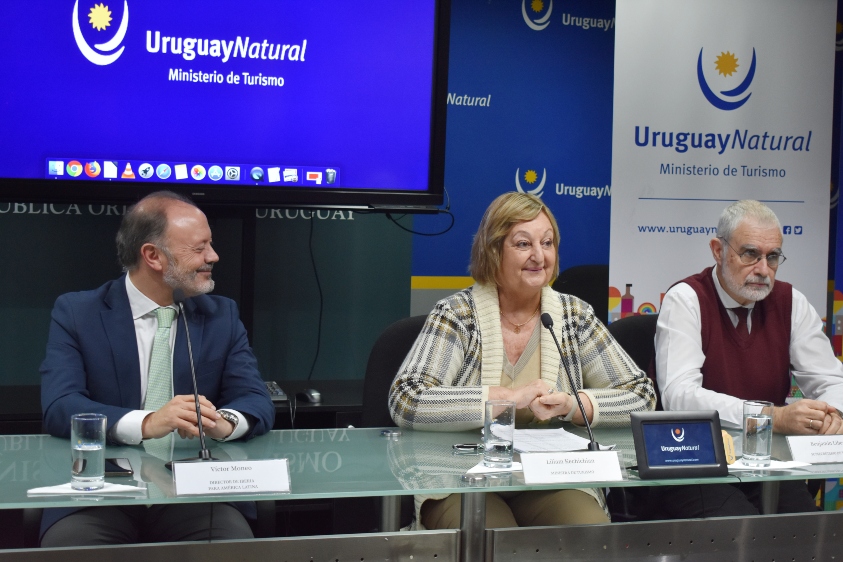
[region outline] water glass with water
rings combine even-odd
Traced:
[[[512,467],[515,414],[515,402],[503,400],[489,400],[485,404],[484,443],[484,466],[498,468],[508,468]]]
[[[772,417],[773,403],[766,401],[745,401],[743,407],[743,428],[742,443],[743,455],[742,459],[744,464],[757,467],[769,467],[771,460],[773,425]]]
[[[104,467],[107,418],[104,414],[86,413],[71,415],[71,450],[72,454],[71,483],[72,489],[85,491],[101,489],[104,485]]]

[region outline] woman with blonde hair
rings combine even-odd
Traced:
[[[483,427],[484,401],[495,399],[515,401],[517,410],[516,421],[518,425],[555,418],[584,425],[572,392],[578,392],[592,426],[628,426],[630,411],[653,410],[656,396],[651,382],[607,331],[588,304],[575,297],[556,292],[549,287],[558,274],[559,231],[553,215],[537,196],[512,191],[496,198],[486,210],[473,241],[470,270],[476,284],[437,303],[391,386],[389,404],[393,419],[400,427],[433,431],[458,431]],[[487,493],[487,527],[609,523],[604,497],[599,489]],[[416,496],[416,528],[459,528],[460,506],[458,496]],[[561,358],[549,332],[541,328],[540,317],[544,313],[551,314],[564,354]],[[571,389],[564,368],[568,368],[578,388]]]

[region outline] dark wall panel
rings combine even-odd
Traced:
[[[323,298],[322,326],[318,357],[313,372],[313,379],[362,379],[370,348],[381,331],[392,322],[409,314],[411,251],[411,235],[399,229],[382,215],[367,215],[342,211],[260,210],[257,221],[255,280],[255,308],[253,345],[264,377],[280,381],[306,379],[316,356],[319,310],[319,292],[311,258],[309,239],[313,228],[313,256],[321,285]]]

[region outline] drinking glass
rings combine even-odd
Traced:
[[[496,468],[508,468],[512,467],[515,414],[515,402],[503,400],[490,400],[485,403],[484,442],[484,466]]]
[[[71,450],[72,454],[71,483],[72,489],[85,491],[101,489],[104,485],[104,470],[106,427],[107,418],[104,414],[83,413],[71,415]]]

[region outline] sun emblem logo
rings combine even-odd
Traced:
[[[717,58],[715,62],[715,67],[719,74],[726,76],[730,76],[736,72],[739,66],[737,58],[733,54],[727,51],[725,53],[721,53]]]
[[[127,0],[124,0],[122,17],[120,23],[113,36],[108,37],[113,28],[113,13],[109,6],[104,3],[96,3],[87,11],[87,22],[99,40],[99,34],[104,33],[103,41],[91,47],[83,34],[79,19],[79,0],[75,0],[72,17],[72,26],[74,38],[80,51],[90,62],[102,66],[108,65],[116,61],[122,54],[125,48],[121,45],[128,29],[129,13]]]
[[[674,428],[671,433],[671,435],[676,442],[680,442],[684,441],[685,435],[685,433],[684,428]]]
[[[729,111],[737,109],[748,101],[752,93],[744,95],[752,83],[756,69],[756,53],[753,47],[752,59],[745,77],[737,87],[720,91],[718,95],[713,91],[705,77],[703,62],[703,49],[701,48],[698,58],[697,71],[699,85],[704,96],[713,106],[719,109]],[[729,78],[736,74],[740,66],[738,57],[729,51],[719,53],[714,62],[714,66],[718,77]]]
[[[540,15],[545,8],[545,4],[543,0],[531,0],[530,5],[530,11],[533,14],[528,14],[527,4],[527,0],[522,0],[522,16],[526,24],[532,29],[538,31],[545,29],[549,24],[550,19],[553,7],[553,0],[549,0],[549,5],[545,14]]]
[[[543,169],[543,172],[541,180],[538,186],[530,190],[525,190],[521,184],[522,179],[519,167],[516,171],[515,177],[516,189],[522,193],[529,193],[541,198],[546,179],[546,169]],[[536,171],[532,169],[528,169],[523,176],[523,181],[532,186],[539,179]]]
[[[106,7],[102,3],[91,8],[89,15],[89,23],[98,31],[104,30],[109,26],[112,19],[111,16],[111,11]]]

